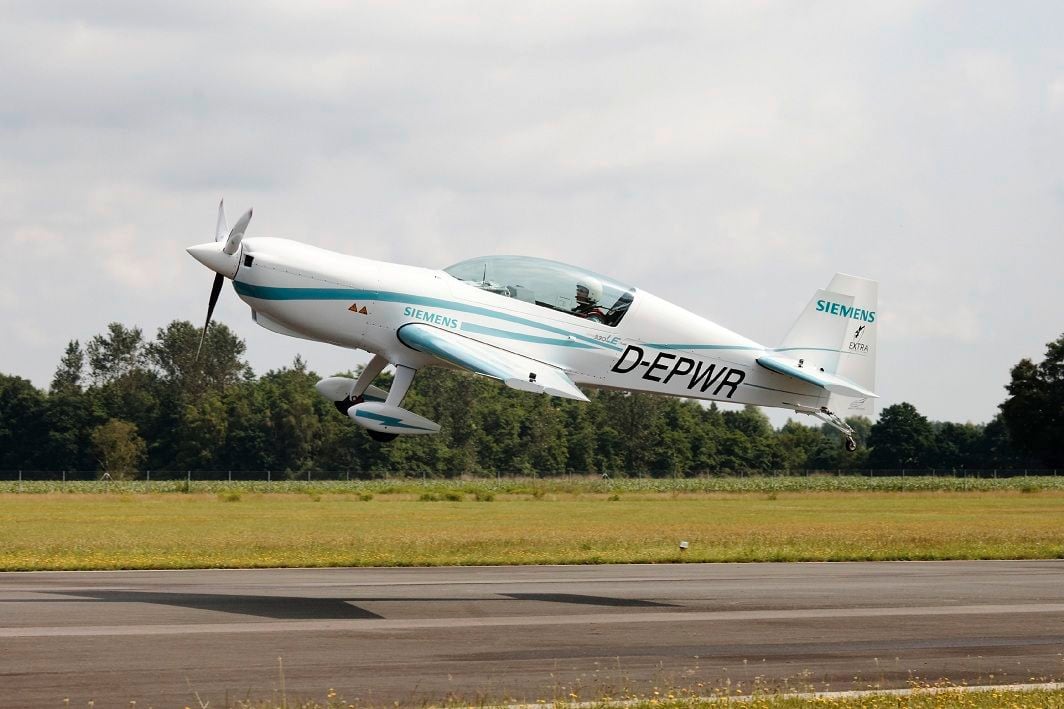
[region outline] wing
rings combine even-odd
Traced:
[[[514,389],[586,401],[587,397],[579,390],[566,373],[557,367],[427,324],[412,323],[403,326],[398,332],[399,339],[412,349],[435,356],[443,360],[478,374],[498,379]]]
[[[790,358],[771,356],[763,356],[756,360],[758,364],[774,372],[788,376],[801,381],[813,384],[834,393],[849,397],[858,397],[877,398],[878,395],[843,377],[825,372],[815,367],[800,367],[798,361]]]

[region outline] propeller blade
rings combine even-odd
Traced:
[[[194,362],[198,362],[198,360],[213,313],[224,279],[223,275],[217,274],[214,280],[210,296],[206,320],[201,334],[201,338],[198,345],[195,357]]]
[[[224,199],[219,203],[215,242],[220,241],[229,230],[228,228],[224,210]]]
[[[252,216],[252,211],[250,208],[238,221],[230,233],[223,250],[224,253],[231,256],[236,253],[237,250]]]

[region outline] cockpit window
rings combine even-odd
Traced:
[[[622,320],[635,296],[635,289],[584,269],[543,259],[514,256],[490,256],[467,260],[444,269],[450,275],[472,286],[503,296],[520,300],[612,327]]]

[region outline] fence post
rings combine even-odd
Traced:
[[[65,484],[66,480],[66,472],[64,469],[62,472],[62,480]]]
[[[146,473],[146,482],[150,483],[150,470],[147,470]]]
[[[191,492],[191,474],[190,470],[186,470],[187,478],[187,488],[188,492]]]
[[[272,482],[272,474],[270,470],[267,470],[267,476],[268,482]]]
[[[309,468],[307,471],[307,478],[308,484],[311,480],[311,472]]]
[[[228,470],[228,482],[232,483],[232,471],[230,470]]]
[[[21,494],[22,490],[22,470],[18,470],[18,490]]]

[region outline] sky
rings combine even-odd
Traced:
[[[1011,367],[1024,357],[1041,360],[1046,343],[1064,334],[1064,5],[1054,2],[572,2],[130,2],[4,2],[0,11],[0,369],[46,388],[68,340],[86,341],[113,321],[141,327],[149,337],[174,318],[202,322],[213,276],[183,249],[213,239],[218,200],[224,196],[231,221],[254,206],[248,236],[282,236],[365,257],[437,268],[482,254],[528,254],[582,265],[659,295],[766,345],[778,344],[811,296],[839,270],[880,281],[878,379],[881,407],[907,400],[933,420],[985,422],[996,414]],[[318,373],[329,374],[367,361],[364,354],[275,335],[252,323],[249,310],[227,287],[214,315],[247,341],[249,362],[258,373],[284,366],[299,352]]]

